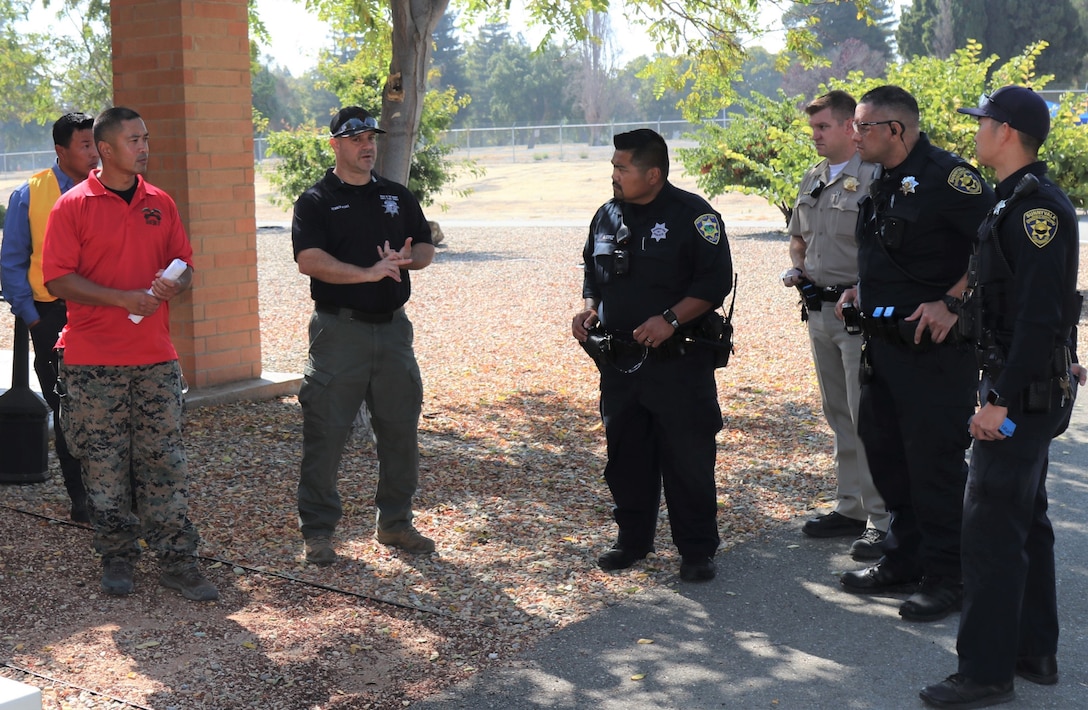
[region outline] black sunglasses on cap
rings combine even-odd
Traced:
[[[371,131],[377,133],[386,133],[378,127],[377,121],[374,117],[368,116],[364,118],[353,117],[344,121],[332,136],[337,138],[353,136],[367,131]]]

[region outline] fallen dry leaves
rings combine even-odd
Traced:
[[[303,565],[294,502],[302,416],[295,397],[194,410],[187,413],[186,434],[191,473],[191,515],[204,537],[205,568],[223,593],[217,604],[193,604],[156,585],[154,562],[145,558],[138,567],[137,593],[121,600],[100,595],[88,530],[54,521],[67,515],[58,473],[45,485],[0,487],[0,674],[44,688],[46,708],[399,708],[490,665],[505,663],[545,634],[645,589],[677,584],[678,561],[663,511],[657,554],[628,572],[606,574],[595,568],[595,556],[614,539],[610,498],[601,476],[604,460],[595,368],[569,336],[570,319],[580,306],[581,228],[446,228],[447,239],[431,268],[413,275],[412,316],[425,389],[416,526],[437,541],[438,553],[430,557],[405,556],[372,540],[376,456],[364,441],[352,441],[343,459],[340,486],[346,513],[336,540],[345,562],[328,569]],[[821,415],[805,332],[797,317],[796,296],[775,278],[787,257],[782,235],[734,231],[731,236],[738,282],[736,355],[717,376],[725,426],[719,437],[717,470],[721,533],[720,574],[729,578],[729,549],[805,512],[833,495],[831,440]],[[258,237],[263,360],[268,371],[299,372],[305,361],[309,301],[306,281],[296,273],[286,232],[262,230]]]

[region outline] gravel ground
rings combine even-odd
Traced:
[[[400,708],[491,665],[507,663],[545,635],[628,596],[677,585],[677,560],[663,513],[657,555],[627,573],[605,574],[594,565],[595,556],[613,540],[609,495],[601,477],[604,454],[595,369],[569,335],[569,320],[580,306],[580,229],[450,227],[433,266],[413,275],[412,316],[425,389],[416,525],[439,544],[434,557],[417,558],[386,549],[372,541],[375,456],[364,441],[355,442],[344,457],[340,487],[347,511],[337,540],[345,563],[324,569],[303,566],[293,502],[300,448],[301,415],[295,397],[190,411],[185,425],[191,471],[192,517],[205,538],[206,568],[223,593],[217,604],[193,604],[156,585],[152,561],[140,562],[136,594],[119,600],[100,596],[88,530],[65,523],[65,498],[58,471],[43,485],[0,487],[0,674],[44,688],[45,708]],[[733,230],[730,235],[739,282],[735,358],[717,377],[725,427],[719,436],[717,475],[721,534],[719,573],[729,578],[729,549],[827,502],[833,495],[831,439],[819,411],[818,394],[794,292],[780,287],[776,277],[785,261],[786,241],[781,235]],[[306,280],[298,275],[284,230],[262,230],[258,237],[263,363],[266,371],[299,372],[305,360],[305,330],[310,311]]]

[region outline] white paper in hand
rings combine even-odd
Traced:
[[[174,259],[166,268],[161,276],[169,280],[175,281],[183,275],[188,266],[186,262],[180,259]],[[140,323],[144,316],[130,313],[128,317],[133,323]],[[148,294],[152,294],[150,287],[147,291]]]

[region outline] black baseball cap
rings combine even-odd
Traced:
[[[330,123],[330,132],[332,137],[342,138],[357,135],[368,131],[380,134],[387,133],[378,127],[378,122],[371,114],[361,107],[349,106],[339,110]]]
[[[1003,123],[1008,123],[1011,127],[1036,139],[1041,143],[1046,140],[1050,129],[1050,111],[1044,99],[1030,88],[1012,85],[1003,87],[990,94],[984,94],[977,108],[959,108],[957,112],[975,116],[985,116]]]

